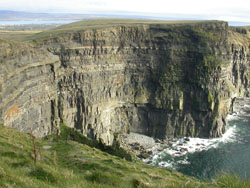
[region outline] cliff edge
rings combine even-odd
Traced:
[[[81,131],[85,135],[93,139],[101,139],[107,144],[112,144],[114,137],[118,138],[121,133],[133,132],[159,138],[167,136],[218,137],[225,131],[226,122],[225,117],[231,110],[234,98],[249,95],[250,38],[248,29],[228,27],[227,23],[218,21],[175,22],[151,21],[97,20],[66,25],[61,27],[32,36],[32,42],[22,44],[4,41],[0,41],[0,122],[7,126],[26,132],[32,131],[35,135],[40,137],[59,131],[59,126],[62,122]]]

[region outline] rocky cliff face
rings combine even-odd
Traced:
[[[1,42],[2,47],[7,51],[1,54],[0,75],[0,123],[27,132],[33,131],[36,136],[43,136],[58,131],[60,122],[80,130],[84,134],[93,139],[101,139],[108,144],[112,144],[115,135],[125,132],[135,132],[155,137],[180,136],[218,137],[225,131],[226,122],[225,118],[232,106],[232,102],[235,97],[248,95],[250,57],[248,32],[244,33],[239,30],[229,28],[225,22],[209,22],[207,23],[179,24],[144,24],[120,25],[98,29],[93,29],[65,34],[60,36],[43,40],[38,47],[23,46],[19,47],[5,42]]]

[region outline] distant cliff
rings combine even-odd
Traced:
[[[26,132],[30,132],[31,128],[36,136],[43,136],[58,131],[60,122],[80,130],[84,134],[91,138],[96,139],[102,138],[105,143],[109,144],[113,142],[114,136],[123,132],[135,132],[155,137],[180,136],[217,137],[225,131],[226,116],[230,111],[235,97],[249,96],[250,44],[249,31],[245,29],[228,27],[227,23],[214,21],[215,22],[202,22],[171,24],[155,24],[151,23],[116,25],[85,29],[81,31],[67,32],[38,40],[34,40],[35,45],[27,44],[17,44],[4,41],[0,41],[1,54],[0,59],[0,122],[7,126]]]

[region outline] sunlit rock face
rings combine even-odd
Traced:
[[[137,24],[115,26],[70,33],[47,39],[35,47],[22,44],[18,45],[0,41],[2,51],[0,65],[0,123],[27,132],[31,132],[35,135],[40,137],[59,131],[60,122],[77,129],[90,138],[97,139],[101,138],[106,144],[112,144],[115,135],[131,132],[139,133],[160,138],[167,136],[184,136],[215,137],[219,136],[224,132],[226,123],[225,118],[230,111],[233,99],[236,97],[248,95],[250,54],[248,33],[243,33],[230,28],[223,22],[208,22],[204,23],[184,24],[175,25],[171,24]]]

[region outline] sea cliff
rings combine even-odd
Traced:
[[[119,134],[133,132],[159,138],[163,138],[167,136],[218,137],[225,131],[227,113],[231,112],[233,102],[236,97],[249,95],[250,37],[247,29],[229,27],[226,22],[212,21],[207,22],[177,23],[132,23],[108,24],[97,27],[84,26],[74,30],[68,30],[63,27],[59,30],[51,30],[36,36],[28,43],[19,43],[0,41],[0,124],[26,132],[30,132],[39,137],[60,131],[60,122],[77,129],[85,135],[93,139],[101,139],[107,144],[112,145],[114,138],[119,139]]]

